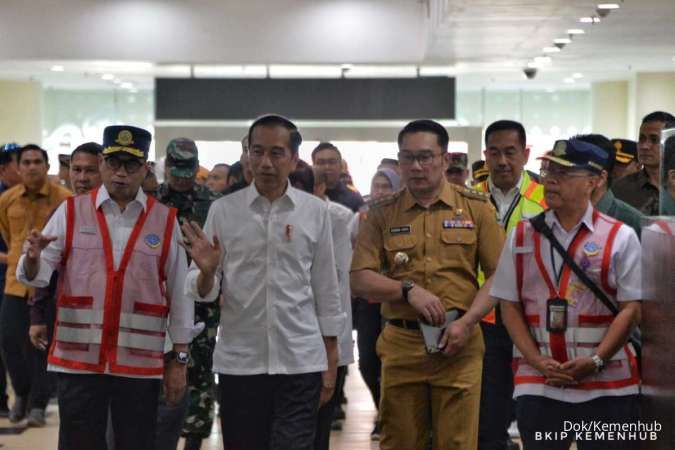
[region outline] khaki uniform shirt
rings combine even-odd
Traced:
[[[421,206],[407,189],[395,194],[372,205],[365,220],[361,224],[352,263],[352,272],[367,269],[382,273],[395,280],[409,279],[439,297],[446,309],[457,308],[465,311],[469,309],[478,289],[477,275],[479,264],[488,278],[495,271],[504,240],[504,232],[497,222],[495,209],[489,200],[489,195],[466,188],[455,186],[443,180],[442,190],[437,201],[428,208]],[[418,315],[411,306],[403,302],[382,304],[382,314],[387,319],[399,319],[416,320]],[[409,260],[406,264],[395,263],[396,254],[406,254]]]
[[[27,193],[24,185],[20,184],[4,192],[0,198],[0,232],[8,247],[8,265],[6,275],[5,293],[23,298],[30,290],[16,279],[16,266],[23,250],[23,244],[28,234],[33,228],[41,230],[54,210],[67,198],[71,195],[70,191],[63,187],[46,181],[38,193],[32,194]]]

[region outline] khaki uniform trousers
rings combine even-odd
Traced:
[[[382,361],[381,396],[380,409],[381,431],[380,450],[426,450],[431,432],[433,450],[476,450],[477,444],[481,383],[484,344],[479,325],[475,326],[465,347],[451,357],[440,354],[427,355],[421,332],[387,325],[378,339],[377,351]]]

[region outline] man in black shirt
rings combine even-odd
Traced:
[[[342,167],[342,159],[341,154],[337,147],[328,142],[321,142],[312,152],[312,159],[313,165],[320,169],[326,175],[326,195],[332,201],[343,205],[355,212],[357,212],[364,205],[364,201],[361,195],[356,191],[346,185],[340,178]]]

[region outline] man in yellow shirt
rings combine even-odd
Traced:
[[[44,411],[50,394],[46,377],[46,352],[35,349],[29,342],[29,308],[26,300],[30,291],[16,279],[16,265],[21,255],[24,242],[31,229],[41,229],[54,209],[71,194],[68,190],[58,185],[49,183],[47,176],[49,166],[47,152],[36,145],[26,145],[18,151],[18,169],[22,182],[4,192],[0,199],[0,233],[8,247],[8,263],[4,294],[0,308],[0,348],[16,395],[15,402],[10,411],[10,421],[14,423],[21,421],[30,409],[29,425],[44,425]]]

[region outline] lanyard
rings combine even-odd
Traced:
[[[556,252],[552,243],[550,245],[550,253],[551,267],[555,277],[556,281],[556,286],[559,286],[561,277],[562,277],[562,272],[565,265],[565,261],[563,260],[559,270],[556,270],[555,258],[554,255]],[[571,242],[574,243],[577,239],[580,233],[585,225],[582,223]],[[574,255],[569,255],[573,258],[574,258]],[[566,249],[568,252],[569,245]]]

